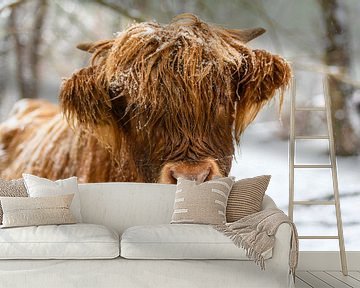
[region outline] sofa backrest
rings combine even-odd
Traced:
[[[88,223],[102,224],[112,228],[120,234],[128,227],[139,225],[165,224],[170,222],[173,210],[173,206],[175,195],[176,185],[166,184],[133,183],[121,182],[117,183],[92,183],[79,185],[81,208],[83,222]]]
[[[119,233],[122,234],[125,229],[132,226],[143,225],[168,224],[171,220],[175,195],[176,185],[171,184],[137,183],[120,182],[116,183],[96,183],[80,184],[79,186],[82,218],[84,223],[88,223],[101,224],[113,229]],[[263,203],[263,209],[272,207],[275,205],[271,198],[266,196]]]

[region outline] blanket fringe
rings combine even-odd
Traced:
[[[214,225],[213,228],[231,239],[236,246],[244,249],[248,258],[256,263],[263,270],[265,270],[265,260],[263,253],[273,248],[275,241],[275,235],[278,228],[282,223],[286,223],[290,225],[291,229],[291,234],[289,260],[289,272],[295,281],[295,275],[298,259],[298,239],[296,227],[292,221],[281,210],[273,208],[275,209],[269,209],[252,214],[232,223],[227,223],[224,225]]]
[[[250,242],[251,244],[250,245],[246,243],[239,233],[234,232],[233,230],[229,228],[225,225],[215,225],[217,226],[213,226],[216,230],[222,233],[226,236],[231,239],[236,246],[245,250],[246,254],[246,255],[249,259],[254,261],[258,266],[260,266],[261,270],[265,270],[265,260],[261,253],[254,250],[251,245],[255,240],[255,238]]]

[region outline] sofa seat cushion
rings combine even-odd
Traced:
[[[114,258],[119,256],[119,238],[117,234],[106,227],[101,225],[87,224],[72,224],[68,225],[56,225],[36,226],[9,228],[0,229],[0,259],[101,259]]]
[[[193,224],[165,224],[163,225],[135,226],[129,228],[123,233],[120,248],[122,257],[130,259],[222,259],[249,260],[244,249],[236,247],[231,240],[213,228],[209,225]],[[272,249],[264,253],[265,260],[272,257]]]

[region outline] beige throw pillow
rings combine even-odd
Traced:
[[[0,197],[0,199],[3,209],[3,227],[31,226],[36,225],[65,224],[77,223],[69,208],[71,204],[74,194],[65,195],[46,197],[33,197],[35,198],[28,197]]]
[[[270,175],[263,175],[256,177],[243,179],[235,182],[228,198],[226,214],[227,222],[234,222],[244,217],[260,211],[262,206],[263,198],[271,177]]]
[[[226,177],[213,180],[198,184],[194,181],[187,180],[182,178],[178,179],[174,206],[174,210],[171,223],[186,223],[209,224],[222,224],[226,222],[226,207],[229,194],[234,182],[233,178]]]
[[[0,179],[0,197],[26,197],[28,196],[26,188],[24,184],[24,180],[23,179],[11,180],[8,181]],[[0,224],[2,223],[3,213],[2,207],[0,202]]]

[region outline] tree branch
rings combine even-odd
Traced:
[[[134,15],[129,11],[123,7],[122,7],[117,4],[112,3],[108,2],[105,0],[95,0],[94,2],[100,5],[104,6],[113,10],[119,13],[128,18],[133,19],[138,22],[142,22],[145,21],[145,18],[141,16],[138,16]]]
[[[357,89],[360,89],[360,81],[353,79],[350,75],[334,69],[328,66],[329,65],[317,64],[313,64],[315,63],[309,64],[303,63],[302,61],[298,62],[299,61],[290,61],[292,62],[294,67],[307,71],[310,71],[326,75],[327,76],[331,76],[336,79],[342,82],[350,85]]]
[[[28,0],[16,0],[12,1],[9,1],[2,4],[0,4],[0,13],[4,10],[9,8],[12,9],[13,9],[22,4],[26,2]]]

